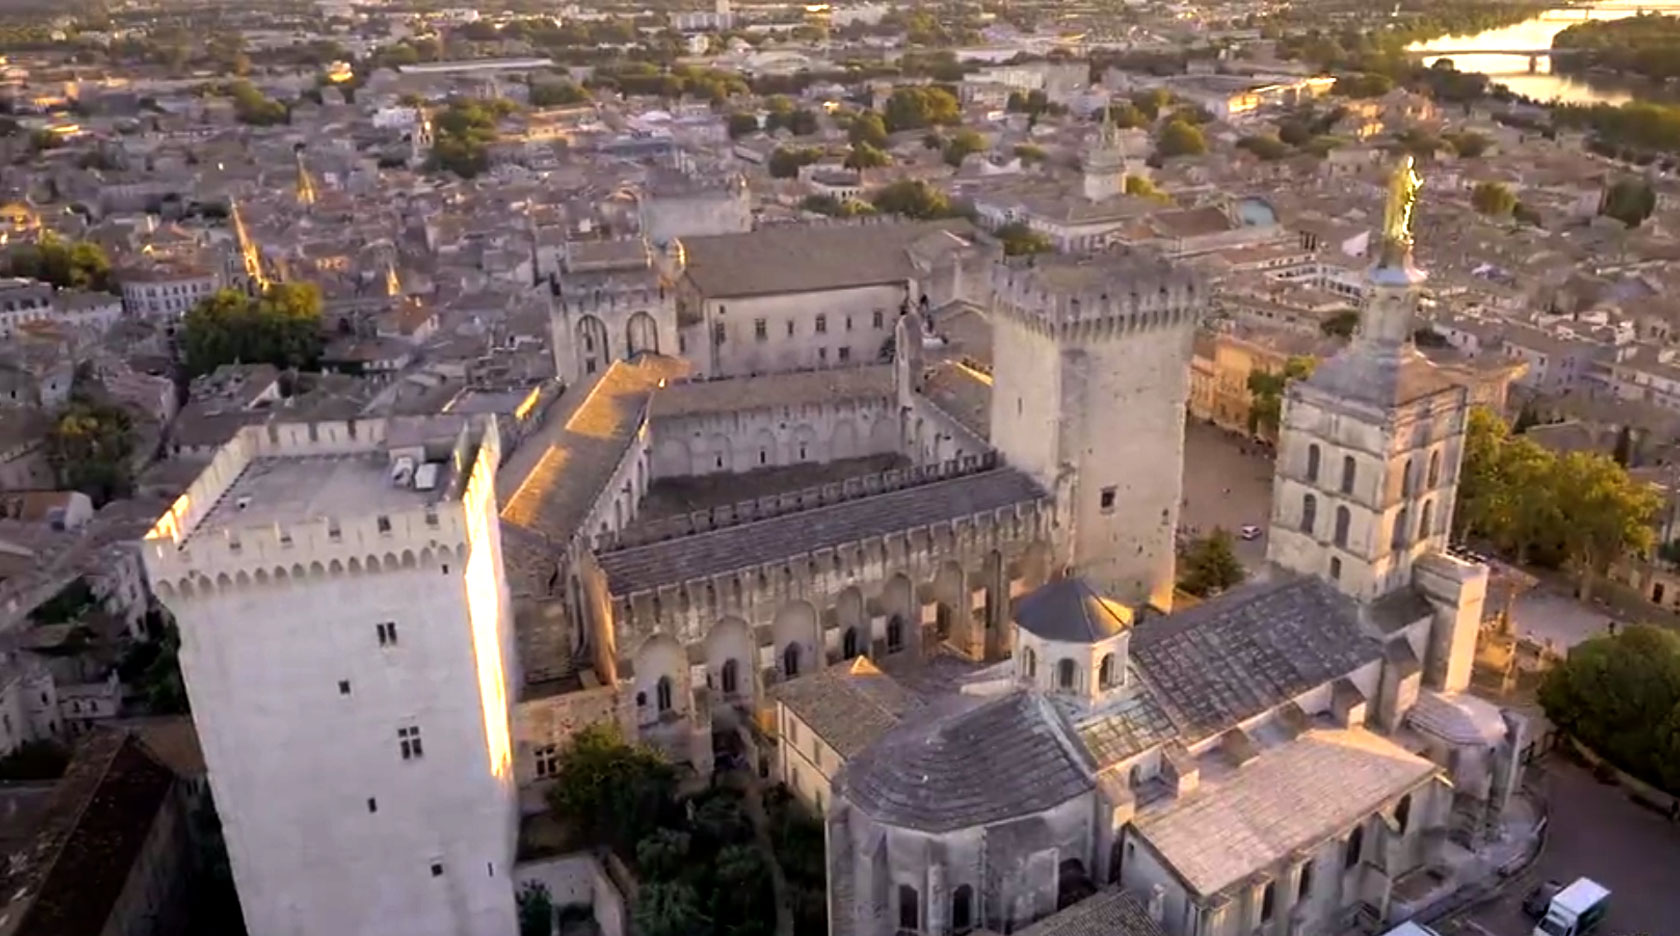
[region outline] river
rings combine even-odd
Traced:
[[[1680,5],[1672,0],[1607,0],[1570,8],[1549,10],[1521,23],[1465,36],[1451,36],[1412,45],[1408,48],[1422,52],[1439,50],[1455,52],[1450,57],[1457,70],[1482,73],[1514,92],[1540,101],[1559,100],[1572,103],[1623,103],[1636,97],[1671,98],[1674,93],[1631,79],[1622,81],[1612,76],[1582,76],[1553,74],[1550,57],[1540,56],[1535,62],[1535,71],[1530,73],[1528,56],[1474,54],[1472,50],[1516,50],[1549,49],[1556,33],[1585,19],[1621,19],[1645,9],[1680,16]],[[1426,65],[1436,59],[1424,58]]]

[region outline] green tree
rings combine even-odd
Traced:
[[[800,168],[815,162],[822,156],[822,151],[814,148],[800,147],[778,147],[769,158],[767,166],[771,178],[793,178],[797,176]]]
[[[1115,126],[1120,129],[1129,129],[1142,127],[1148,124],[1152,118],[1144,113],[1137,105],[1129,101],[1122,101],[1109,106],[1107,113],[1107,119]]]
[[[688,833],[669,829],[658,829],[637,843],[635,851],[636,867],[643,880],[654,881],[675,881],[682,878],[690,860],[691,839]]]
[[[1472,206],[1483,215],[1501,218],[1509,216],[1517,205],[1517,197],[1504,184],[1494,181],[1478,183],[1472,191],[1471,200]]]
[[[709,931],[709,922],[702,910],[695,889],[687,883],[655,881],[643,884],[638,891],[633,916],[637,932],[644,936],[692,936]]]
[[[1050,239],[1042,233],[1031,229],[1025,222],[1012,222],[998,228],[994,233],[1003,244],[1006,255],[1016,256],[1050,252],[1053,248]]]
[[[271,126],[289,122],[289,108],[284,104],[265,96],[248,81],[238,80],[229,85],[228,95],[233,100],[236,118],[243,123],[258,126]]]
[[[727,130],[730,139],[736,139],[759,132],[761,128],[760,121],[756,114],[745,112],[735,112],[728,117]]]
[[[1309,376],[1316,364],[1311,358],[1298,356],[1287,359],[1282,371],[1255,370],[1250,372],[1245,385],[1251,397],[1247,423],[1250,435],[1272,437],[1278,432],[1284,392],[1291,381]]]
[[[887,185],[873,194],[872,201],[876,209],[884,213],[897,214],[916,219],[936,219],[950,216],[952,210],[948,197],[940,190],[921,179],[907,179]]]
[[[60,415],[45,439],[45,452],[60,487],[82,491],[98,506],[128,494],[132,486],[132,462],[135,452],[133,419],[126,410],[114,404],[85,399],[75,399]]]
[[[1680,633],[1664,628],[1635,624],[1614,635],[1593,638],[1570,649],[1567,660],[1547,673],[1538,694],[1547,716],[1555,725],[1625,770],[1674,794],[1680,794]]]
[[[822,194],[813,194],[803,199],[800,205],[800,209],[832,217],[851,217],[874,214],[875,210],[872,205],[852,199],[842,200],[830,195]]]
[[[1337,313],[1321,323],[1321,331],[1326,337],[1351,338],[1359,323],[1359,314],[1357,310],[1348,309]]]
[[[886,128],[893,132],[911,129],[919,129],[934,125],[953,125],[961,122],[960,102],[948,91],[934,86],[908,86],[895,89],[887,100],[883,117]]]
[[[886,152],[868,143],[857,143],[852,146],[844,162],[846,168],[860,170],[884,167],[891,164],[891,159]]]
[[[322,346],[321,319],[321,297],[318,287],[310,283],[282,283],[271,286],[262,296],[254,299],[234,290],[224,289],[196,305],[184,317],[178,338],[187,373],[197,376],[229,363],[267,363],[284,368],[310,367],[318,357]]]
[[[1037,145],[1028,143],[1022,143],[1014,145],[1013,154],[1025,164],[1029,165],[1046,162],[1049,156],[1045,149]]]
[[[1170,197],[1156,186],[1152,181],[1145,176],[1134,174],[1127,174],[1124,181],[1124,194],[1140,197],[1152,198],[1163,202],[1170,201]]]
[[[531,106],[542,108],[548,107],[571,106],[587,102],[590,98],[587,92],[570,81],[535,82],[531,85],[529,99]]]
[[[519,923],[519,936],[552,936],[555,920],[555,912],[551,894],[546,884],[537,880],[528,880],[521,887],[516,897]]]
[[[1596,580],[1608,572],[1611,565],[1625,556],[1649,554],[1654,545],[1653,521],[1662,505],[1656,490],[1648,483],[1631,478],[1625,469],[1603,453],[1570,452],[1556,459],[1553,481],[1561,522],[1560,533],[1566,559],[1579,578],[1578,593],[1583,600],[1590,599]]]
[[[977,132],[967,129],[959,129],[947,142],[943,156],[945,162],[952,167],[960,167],[963,161],[972,153],[985,152],[989,146],[986,139]]]
[[[1179,588],[1192,595],[1203,597],[1214,595],[1240,584],[1246,577],[1246,571],[1235,554],[1233,537],[1226,529],[1216,527],[1208,536],[1194,540],[1188,546],[1181,566],[1182,570]]]
[[[62,289],[85,289],[111,291],[115,289],[110,262],[103,248],[95,243],[84,241],[67,242],[50,232],[43,235],[37,243],[17,246],[8,254],[5,266],[6,275],[42,280]]]
[[[1482,156],[1490,145],[1489,139],[1484,135],[1474,131],[1467,131],[1445,134],[1443,138],[1460,158],[1476,158]]]
[[[1250,152],[1263,161],[1275,161],[1293,154],[1293,149],[1277,136],[1264,134],[1246,136],[1238,140],[1237,146]]]
[[[1155,151],[1165,158],[1200,155],[1208,151],[1205,137],[1200,129],[1186,121],[1175,118],[1164,125],[1157,138]]]
[[[1158,118],[1162,110],[1172,103],[1173,97],[1171,93],[1165,89],[1157,87],[1134,92],[1130,97],[1130,103],[1137,111],[1143,115],[1146,121],[1152,121]]]
[[[1648,180],[1640,178],[1624,178],[1612,183],[1605,191],[1599,209],[1600,214],[1621,221],[1630,228],[1638,226],[1651,215],[1655,208],[1655,192]]]
[[[1344,97],[1357,98],[1377,98],[1387,94],[1394,88],[1394,81],[1384,74],[1361,73],[1337,76],[1332,89],[1333,94]]]
[[[881,115],[872,111],[868,111],[860,114],[853,119],[848,129],[848,137],[851,144],[855,147],[861,144],[884,150],[889,144],[889,134]]]
[[[590,842],[609,845],[622,854],[630,854],[635,845],[659,827],[674,809],[676,771],[653,750],[625,743],[612,725],[594,725],[575,734],[562,757],[554,784],[547,793],[548,803],[557,818],[571,825]]]
[[[793,112],[787,119],[787,128],[793,134],[799,136],[806,136],[816,133],[820,126],[818,115],[811,109],[801,108]]]

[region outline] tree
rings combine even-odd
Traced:
[[[844,162],[844,167],[856,170],[870,169],[884,167],[891,164],[891,158],[882,150],[867,143],[853,144]]]
[[[778,147],[770,156],[767,167],[772,178],[793,178],[797,176],[800,168],[815,162],[822,156],[822,151],[814,148],[798,147]]]
[[[812,194],[803,199],[800,205],[801,210],[808,211],[832,217],[844,218],[875,214],[875,208],[870,204],[852,199],[841,200],[831,195],[821,194]]]
[[[535,82],[531,85],[529,99],[531,105],[538,108],[576,105],[590,100],[588,92],[569,81],[558,82]]]
[[[557,818],[572,825],[590,842],[608,845],[623,854],[630,854],[635,845],[659,827],[673,809],[677,775],[671,765],[650,749],[625,743],[612,725],[594,725],[575,734],[563,755],[553,785],[547,793],[548,802]]]
[[[1051,241],[1043,233],[1033,230],[1025,222],[1013,222],[998,228],[994,233],[1003,244],[1006,256],[1018,256],[1048,252],[1053,249]]]
[[[96,506],[128,494],[132,486],[132,462],[135,451],[132,416],[118,405],[86,399],[75,399],[60,415],[45,439],[46,458],[53,469],[59,486],[87,494]]]
[[[887,100],[883,117],[886,128],[893,132],[910,129],[919,129],[934,125],[953,125],[961,122],[960,102],[948,91],[934,86],[911,86],[896,88]]]
[[[1509,216],[1517,205],[1517,197],[1504,184],[1494,181],[1478,183],[1472,191],[1471,202],[1473,207],[1483,215],[1500,218]]]
[[[66,242],[50,232],[43,235],[37,243],[18,246],[9,254],[5,267],[6,275],[45,281],[60,289],[88,289],[104,291],[115,291],[110,262],[102,247],[95,243],[84,241]]]
[[[1151,119],[1135,104],[1129,101],[1122,101],[1109,106],[1106,117],[1118,129],[1131,129],[1145,126]]]
[[[519,936],[551,936],[554,928],[555,914],[551,894],[546,884],[537,880],[528,880],[521,887],[516,897],[517,902],[519,925]]]
[[[897,214],[916,219],[926,220],[947,217],[951,212],[950,202],[943,192],[921,179],[907,179],[887,185],[873,194],[872,201],[876,209],[884,213]]]
[[[862,143],[878,149],[885,149],[890,143],[888,131],[881,116],[872,110],[858,115],[851,123],[848,129],[848,139],[854,147]]]
[[[1152,198],[1163,202],[1170,201],[1169,197],[1155,185],[1150,179],[1145,176],[1133,174],[1126,174],[1123,187],[1125,194],[1140,197]]]
[[[1215,595],[1240,583],[1246,578],[1246,571],[1234,551],[1234,541],[1229,531],[1216,527],[1208,536],[1193,541],[1186,551],[1182,566],[1184,571],[1178,586],[1186,592],[1201,598]]]
[[[675,881],[681,879],[690,860],[691,838],[687,833],[670,829],[659,829],[637,843],[635,853],[636,867],[643,880],[660,881]]]
[[[1395,83],[1388,76],[1380,74],[1361,73],[1337,76],[1331,92],[1339,96],[1354,98],[1374,98],[1381,97],[1393,89]]]
[[[228,94],[233,100],[236,117],[240,122],[257,126],[271,126],[289,122],[289,108],[284,104],[265,96],[248,81],[238,80],[229,85]]]
[[[1476,132],[1468,130],[1464,132],[1444,134],[1443,138],[1459,158],[1476,158],[1482,156],[1491,144],[1486,136]]]
[[[1237,146],[1250,152],[1263,161],[1275,161],[1291,155],[1294,150],[1278,137],[1267,134],[1245,136],[1239,140]]]
[[[322,349],[320,290],[312,283],[282,283],[271,286],[261,297],[254,299],[232,289],[223,289],[192,308],[184,318],[178,339],[187,371],[194,376],[207,373],[226,363],[268,363],[283,368],[300,368],[312,365]]]
[[[1561,538],[1567,562],[1578,575],[1580,598],[1589,600],[1595,583],[1614,562],[1629,554],[1648,554],[1655,542],[1652,523],[1662,504],[1653,486],[1630,477],[1625,469],[1605,454],[1586,452],[1570,452],[1556,459],[1553,482],[1560,507]]]
[[[1022,143],[1014,145],[1013,154],[1024,163],[1028,165],[1045,162],[1049,156],[1042,147],[1028,143]]]
[[[489,168],[487,148],[498,139],[498,125],[500,120],[514,109],[513,103],[504,99],[483,100],[459,98],[451,100],[434,118],[434,143],[429,162],[431,168],[450,171],[463,178],[472,178]]]
[[[1176,118],[1166,123],[1158,136],[1156,143],[1156,152],[1167,158],[1200,155],[1207,151],[1207,143],[1202,131],[1194,125]]]
[[[0,760],[0,780],[12,782],[55,780],[62,777],[70,761],[70,751],[56,741],[47,739],[25,741]]]
[[[1649,181],[1644,179],[1626,178],[1615,181],[1605,192],[1599,208],[1599,214],[1621,221],[1630,228],[1638,226],[1651,215],[1655,208],[1655,193]]]
[[[1348,309],[1339,312],[1324,321],[1321,325],[1321,331],[1326,337],[1351,338],[1359,323],[1359,314],[1357,310]]]
[[[1597,637],[1571,648],[1566,661],[1548,672],[1539,690],[1539,700],[1550,721],[1619,767],[1672,793],[1680,794],[1680,632],[1652,626],[1633,625],[1612,636]]]
[[[1143,115],[1146,121],[1152,121],[1158,118],[1162,110],[1172,102],[1173,98],[1172,94],[1164,88],[1157,87],[1134,92],[1130,97],[1130,103],[1137,111]]]
[[[761,127],[759,119],[755,114],[744,112],[735,112],[728,117],[727,128],[728,135],[732,139],[737,139],[758,132]]]
[[[963,161],[972,153],[983,152],[988,148],[987,140],[977,132],[967,129],[960,129],[947,142],[943,156],[945,162],[954,167],[960,167]]]
[[[813,110],[802,108],[792,112],[788,117],[786,125],[788,130],[793,134],[799,136],[806,136],[816,133],[820,126],[818,115]]]
[[[685,882],[655,882],[642,884],[638,892],[633,913],[636,929],[643,936],[691,936],[708,931],[710,922],[701,911],[698,897],[693,887]]]
[[[1287,386],[1291,381],[1309,376],[1316,364],[1311,358],[1295,356],[1288,359],[1281,371],[1255,370],[1249,374],[1246,385],[1250,395],[1250,406],[1247,423],[1251,435],[1269,437],[1275,436],[1279,428],[1283,395]]]

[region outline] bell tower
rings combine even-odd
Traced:
[[[1096,139],[1089,147],[1083,158],[1083,193],[1086,200],[1099,202],[1124,194],[1128,167],[1128,162],[1110,111],[1105,107],[1103,120]]]

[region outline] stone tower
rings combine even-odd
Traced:
[[[1011,464],[1033,476],[1056,496],[1061,526],[1057,554],[1103,594],[1130,604],[1148,602],[1168,610],[1174,586],[1174,536],[1181,497],[1184,430],[1192,336],[1207,306],[1207,289],[1190,271],[1155,257],[1111,254],[1080,258],[1054,257],[999,263],[993,270],[994,383],[990,419],[992,443]]]
[[[1292,384],[1286,395],[1277,457],[1268,559],[1294,571],[1326,577],[1355,599],[1371,601],[1413,582],[1413,565],[1423,556],[1446,549],[1457,488],[1468,409],[1467,391],[1448,380],[1413,346],[1412,333],[1420,286],[1427,277],[1412,263],[1409,218],[1417,181],[1406,164],[1396,173],[1386,234],[1377,260],[1369,270],[1358,330],[1350,346],[1323,364],[1310,377]]]
[[[1124,150],[1110,112],[1105,108],[1104,119],[1097,137],[1083,157],[1083,194],[1088,201],[1098,202],[1124,194],[1128,165]]]

